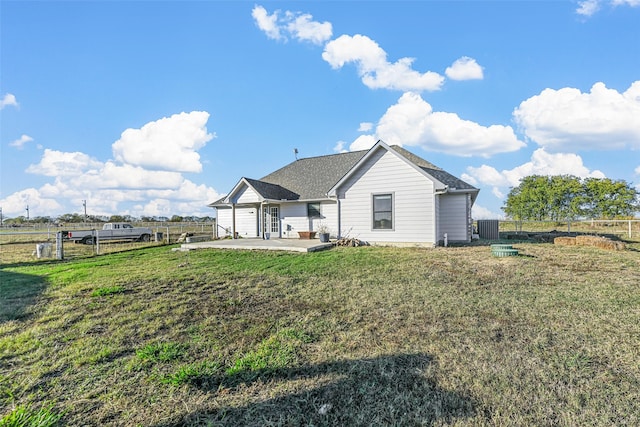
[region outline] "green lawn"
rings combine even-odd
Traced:
[[[626,251],[613,252],[589,247],[563,247],[529,243],[516,245],[522,256],[495,259],[487,246],[430,249],[338,248],[313,254],[211,250],[182,253],[159,247],[72,261],[2,265],[0,277],[0,426],[20,425],[16,418],[45,419],[40,425],[75,425],[364,425],[640,425],[640,243],[631,244]]]

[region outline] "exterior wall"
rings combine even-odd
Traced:
[[[299,238],[298,231],[317,231],[321,224],[325,225],[330,229],[332,237],[337,236],[337,205],[333,202],[320,202],[321,218],[309,218],[307,215],[307,202],[301,202],[299,203],[283,203],[281,206],[281,216],[282,238]]]
[[[259,203],[261,199],[257,193],[249,187],[243,184],[243,187],[235,196],[234,200],[236,204],[253,203]]]
[[[299,238],[298,231],[317,231],[320,224],[326,225],[330,230],[332,238],[337,236],[337,206],[335,202],[320,202],[321,218],[315,218],[311,219],[307,217],[307,202],[279,204],[281,238]],[[258,229],[259,219],[259,205],[247,207],[236,207],[236,231],[240,237],[248,238],[253,237],[261,237]],[[217,208],[218,236],[223,237],[232,235],[232,208]],[[279,236],[271,235],[271,239]],[[223,228],[228,231],[225,235]]]
[[[439,225],[438,240],[443,242],[445,232],[449,242],[466,242],[470,241],[469,228],[469,211],[468,200],[469,198],[467,194],[444,194],[438,196],[439,202]]]
[[[258,216],[259,212],[257,207],[236,207],[236,231],[239,236],[247,238],[252,237],[258,237]],[[232,234],[233,221],[231,208],[217,208],[217,219],[219,227],[218,228],[218,234],[220,237],[231,236]],[[223,231],[223,227],[227,232]]]
[[[373,243],[421,243],[431,245],[436,244],[436,225],[434,183],[429,179],[395,155],[382,148],[371,156],[337,191],[340,199],[341,227],[341,236],[357,238]],[[393,230],[373,230],[372,217],[373,213],[372,202],[373,194],[393,193]]]

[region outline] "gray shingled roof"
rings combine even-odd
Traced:
[[[304,200],[325,199],[328,192],[367,152],[367,150],[330,155],[299,159],[260,179],[264,182],[279,185],[299,195],[300,199]]]
[[[300,198],[299,194],[293,192],[286,188],[284,188],[280,185],[266,182],[264,181],[251,179],[249,178],[244,178],[261,196],[267,199],[276,200],[297,200]]]
[[[434,178],[446,185],[451,189],[464,190],[476,190],[478,189],[427,161],[405,149],[399,146],[395,145],[391,147],[400,154],[419,167]]]
[[[317,200],[326,198],[328,191],[346,175],[366,154],[368,150],[299,159],[264,177],[259,180],[245,178],[264,198],[275,200]],[[446,185],[451,189],[464,190],[477,190],[476,188],[407,150],[394,144],[391,148],[434,178]],[[211,206],[216,205],[223,202],[224,198],[208,205]]]

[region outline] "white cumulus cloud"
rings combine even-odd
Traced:
[[[8,93],[4,95],[4,96],[0,101],[0,109],[2,109],[6,107],[7,106],[12,106],[17,107],[18,105],[16,98],[13,94]]]
[[[453,80],[462,80],[483,79],[483,68],[477,63],[475,59],[465,56],[457,60],[449,67],[444,71],[447,77]]]
[[[12,141],[9,145],[18,149],[23,149],[25,144],[33,141],[33,138],[25,134],[23,134],[19,139]]]
[[[111,161],[107,161],[101,169],[85,173],[75,180],[78,186],[94,189],[148,189],[169,188],[174,189],[179,187],[184,179],[179,172],[148,170],[142,168],[138,166],[126,165],[119,165]]]
[[[558,90],[546,89],[539,94],[524,101],[513,112],[515,122],[521,127],[526,136],[541,146],[554,150],[574,149],[599,150],[640,149],[640,81],[635,81],[624,94],[608,88],[602,83],[595,83],[588,94],[574,88],[563,88]]]
[[[640,0],[582,0],[578,2],[578,8],[576,9],[576,13],[582,16],[589,17],[593,15],[601,9],[603,5],[607,5],[608,4],[614,7],[621,6],[637,7],[640,6]]]
[[[472,217],[475,219],[503,219],[504,215],[501,213],[497,213],[490,210],[475,203],[472,207]]]
[[[335,146],[334,145],[333,151],[337,153],[344,153],[349,151],[345,148],[347,144],[345,141],[338,141]]]
[[[321,45],[332,37],[332,24],[328,22],[322,22],[314,21],[312,15],[298,12],[287,11],[283,13],[279,11],[269,14],[263,6],[256,5],[252,11],[252,16],[258,28],[266,34],[268,38],[287,41],[290,36],[299,41],[307,41],[317,45]]]
[[[600,170],[591,170],[585,166],[582,159],[579,155],[571,153],[547,153],[542,147],[534,151],[529,161],[512,169],[499,171],[492,166],[484,165],[477,167],[467,167],[467,173],[464,174],[463,179],[466,177],[478,183],[495,187],[493,193],[497,196],[504,193],[498,187],[506,188],[519,186],[521,178],[532,175],[572,175],[584,178],[587,177],[604,178],[605,176]]]
[[[368,132],[372,130],[373,128],[373,123],[367,122],[361,122],[358,129],[359,132]]]
[[[87,200],[90,215],[128,214],[138,216],[155,214],[154,201],[162,200],[171,214],[204,216],[214,213],[206,205],[220,196],[216,190],[203,184],[199,185],[184,178],[182,171],[200,171],[201,165],[197,151],[214,136],[207,132],[206,125],[209,115],[206,111],[179,114],[148,123],[139,129],[127,129],[112,147],[116,159],[103,162],[81,152],[65,152],[49,149],[45,149],[39,162],[28,167],[27,172],[54,178],[38,189],[34,188],[15,193],[0,201],[6,215],[21,215],[27,201],[42,212],[37,215],[54,215],[77,211],[81,200]]]
[[[419,146],[425,150],[446,153],[464,157],[475,156],[489,157],[493,154],[516,151],[526,145],[517,138],[512,128],[508,126],[494,125],[486,127],[472,121],[461,119],[456,113],[434,112],[431,106],[420,95],[410,92],[405,92],[399,99],[397,103],[389,107],[378,123],[374,135],[361,136],[350,146],[351,150],[368,148],[380,138],[388,144],[406,146]]]
[[[268,38],[279,40],[283,38],[283,37],[280,31],[280,28],[277,23],[277,15],[276,13],[269,15],[265,8],[261,6],[255,6],[252,11],[252,16],[258,27],[261,30],[266,34]]]
[[[44,153],[39,163],[28,167],[26,171],[30,173],[54,177],[76,177],[93,169],[99,169],[103,167],[103,163],[96,160],[84,153],[78,152],[63,152],[49,149],[45,149]]]
[[[364,35],[343,35],[326,44],[322,57],[327,62],[335,69],[341,68],[348,63],[355,63],[363,83],[368,87],[374,89],[389,89],[407,91],[439,90],[444,82],[444,77],[437,73],[430,71],[422,73],[412,69],[413,58],[402,58],[394,63],[387,62],[387,54],[375,41]]]
[[[320,45],[331,38],[332,34],[332,24],[328,22],[321,22],[313,21],[313,17],[309,14],[300,14],[289,12],[287,12],[286,17],[289,21],[286,27],[293,37],[301,41],[309,41],[315,44]]]
[[[0,202],[4,216],[26,216],[26,207],[29,206],[29,216],[32,218],[38,216],[48,216],[52,212],[60,211],[61,205],[56,198],[48,197],[42,197],[37,189],[31,188],[16,192],[1,200]]]
[[[367,150],[373,146],[378,140],[374,135],[361,135],[355,140],[351,143],[349,147],[350,151]]]
[[[578,8],[576,9],[576,13],[583,16],[591,16],[597,12],[600,8],[601,0],[584,0],[578,2]]]
[[[177,114],[148,123],[139,129],[127,129],[121,135],[120,139],[111,146],[115,160],[134,166],[139,166],[145,169],[186,172],[201,172],[202,166],[198,150],[215,136],[207,132],[206,124],[210,114],[203,111],[193,111],[195,112]]]

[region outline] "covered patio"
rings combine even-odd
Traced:
[[[330,242],[324,244],[317,239],[275,239],[245,238],[243,239],[223,239],[203,242],[187,243],[181,245],[181,247],[173,250],[186,251],[200,249],[227,249],[250,250],[270,250],[308,253],[330,248],[334,245]]]

